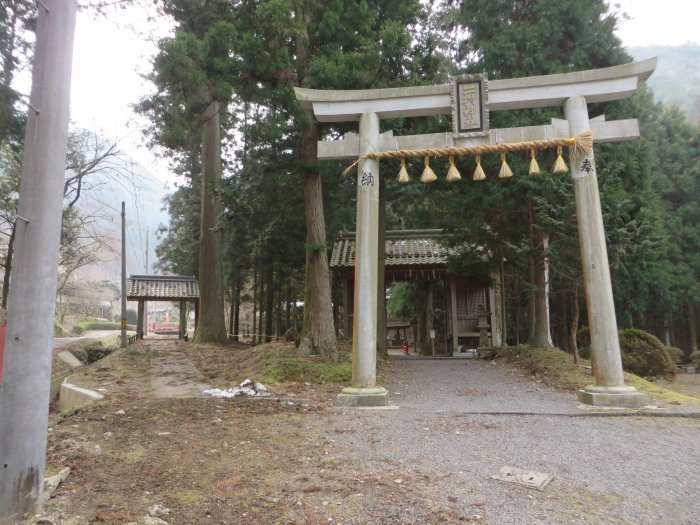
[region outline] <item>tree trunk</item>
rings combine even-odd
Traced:
[[[691,353],[698,352],[697,327],[697,318],[696,313],[695,306],[692,300],[688,302],[687,308],[689,327],[690,345],[690,349]]]
[[[282,335],[283,331],[282,326],[282,311],[283,313],[282,304],[282,288],[280,282],[276,287],[277,296],[276,305],[276,318],[274,330],[274,334],[277,339]],[[278,280],[280,277],[278,274]]]
[[[274,315],[273,309],[274,307],[274,287],[273,283],[274,277],[273,265],[271,263],[266,270],[265,287],[266,285],[265,304],[266,315],[265,322],[265,342],[268,343],[272,341],[272,334]]]
[[[4,265],[5,271],[3,279],[2,300],[0,305],[4,311],[7,307],[7,302],[10,284],[10,276],[12,267],[12,263],[14,251],[14,244],[16,229],[16,221],[12,226],[11,234],[8,241],[6,258]]]
[[[500,288],[501,314],[501,347],[503,348],[507,347],[507,324],[506,317],[507,319],[506,306],[506,287],[504,265],[503,242],[501,239],[500,246],[499,281]]]
[[[555,323],[555,327],[553,335],[554,340],[553,342],[555,346],[567,352],[572,353],[569,342],[569,325],[571,301],[569,292],[561,292],[556,295],[557,308],[555,309],[557,322]]]
[[[529,255],[528,258],[528,277],[526,286],[526,290],[528,299],[527,308],[527,341],[529,342],[534,340],[535,336],[536,314],[536,301],[534,292],[535,282],[535,259],[533,255]],[[532,238],[532,227],[530,227],[530,235]]]
[[[239,341],[240,323],[240,313],[241,291],[241,283],[237,280],[235,284],[234,301],[234,308],[233,327],[234,341]]]
[[[306,226],[307,230],[305,291],[303,324],[300,338],[300,353],[305,354],[319,354],[334,361],[338,358],[337,343],[333,323],[329,268],[326,241],[326,231],[323,202],[322,183],[317,162],[317,142],[320,136],[320,128],[318,123],[312,121],[301,140],[301,157],[303,164]]]
[[[549,319],[546,274],[546,262],[545,251],[546,243],[544,231],[538,223],[537,225],[536,211],[531,208],[532,218],[531,239],[535,255],[534,258],[534,298],[535,314],[534,332],[529,342],[531,346],[552,348],[552,343],[550,337]]]
[[[521,294],[520,273],[516,270],[514,273],[514,294],[516,306],[514,314],[515,336],[515,342],[516,346],[519,346],[521,341],[520,334],[522,329],[521,312],[522,311],[521,304]],[[528,327],[532,324],[531,321],[532,317],[530,313],[530,309],[528,307],[527,315]],[[530,305],[530,301],[528,301],[528,306]]]
[[[252,344],[256,346],[257,340],[257,309],[258,305],[257,300],[257,280],[258,272],[254,267],[253,272],[254,279],[253,286],[253,305],[252,318],[253,322],[252,331]]]
[[[535,284],[535,268],[536,266],[534,232],[535,227],[534,222],[534,213],[532,200],[528,199],[527,206],[527,227],[530,240],[530,253],[527,258],[528,263],[527,268],[527,292],[528,302],[527,317],[528,325],[527,340],[529,344],[535,339],[536,327],[536,317],[537,311],[535,293],[534,294]]]
[[[578,294],[579,286],[578,279],[575,280],[572,296],[572,312],[569,330],[569,347],[574,356],[574,363],[578,365],[580,358],[577,343],[577,334],[579,318],[579,309]]]
[[[257,341],[261,343],[263,342],[263,322],[266,314],[265,309],[265,298],[264,294],[265,288],[265,276],[262,269],[260,273],[259,286],[259,317],[258,324]]]
[[[215,229],[221,211],[220,206],[214,194],[214,189],[221,177],[221,150],[219,105],[218,101],[209,96],[210,102],[203,115],[204,119],[202,126],[202,159],[199,270],[200,308],[199,313],[200,317],[193,341],[197,343],[219,343],[226,341],[226,335],[223,294],[222,233]]]
[[[286,320],[285,333],[291,326],[291,305],[292,297],[291,282],[289,279],[287,282],[287,290],[286,313]]]
[[[232,287],[229,293],[230,303],[229,308],[228,331],[228,338],[237,333],[234,328],[234,320],[235,298],[235,289],[236,283],[234,282]]]

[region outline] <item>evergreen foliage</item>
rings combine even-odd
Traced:
[[[606,67],[630,61],[613,31],[617,21],[604,0],[450,1],[437,6],[416,2],[273,0],[257,2],[210,2],[206,11],[197,0],[163,0],[163,11],[179,22],[176,36],[163,42],[154,77],[160,93],[140,106],[152,122],[151,136],[172,153],[173,164],[185,181],[167,201],[172,218],[158,250],[161,268],[180,273],[194,273],[199,237],[200,140],[195,131],[205,104],[200,85],[212,86],[222,104],[224,180],[215,189],[223,210],[217,226],[224,234],[226,288],[232,302],[253,298],[269,336],[274,316],[283,331],[282,312],[301,299],[305,306],[304,334],[313,334],[311,323],[324,327],[312,336],[311,349],[333,358],[336,344],[328,329],[331,302],[338,303],[337,284],[328,291],[327,251],[338,231],[354,229],[356,188],[352,177],[340,179],[338,164],[316,162],[316,140],[338,138],[356,125],[329,126],[310,121],[295,101],[291,88],[348,89],[446,83],[449,73],[483,72],[492,80]],[[446,183],[447,160],[430,160],[439,180],[431,185],[417,184],[423,159],[408,161],[411,184],[400,185],[391,180],[399,170],[399,161],[383,161],[381,171],[386,180],[386,228],[445,228],[452,246],[462,248],[450,262],[451,268],[490,279],[504,264],[503,289],[507,297],[508,340],[546,346],[550,326],[542,322],[545,284],[549,284],[551,330],[555,345],[576,352],[576,328],[587,325],[571,177],[551,174],[555,155],[543,152],[538,159],[542,174],[528,176],[530,155],[509,155],[507,160],[516,176],[498,181],[499,158],[483,159],[487,181],[473,182],[474,159],[456,159],[462,181]],[[698,150],[698,130],[678,111],[654,102],[651,91],[643,88],[630,100],[588,106],[592,118],[603,113],[608,120],[639,117],[643,137],[638,141],[596,145],[595,154],[619,326],[641,328],[690,352],[696,347],[697,303],[700,296]],[[491,128],[538,125],[563,117],[559,108],[491,113]],[[381,128],[402,135],[445,131],[451,128],[448,117],[384,120]],[[395,287],[402,311],[414,317],[421,312],[418,286]],[[545,259],[549,265],[549,283],[544,282]]]

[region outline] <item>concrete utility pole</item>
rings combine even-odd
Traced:
[[[644,406],[648,401],[647,396],[639,393],[634,387],[625,386],[621,357],[602,213],[593,151],[579,155],[572,146],[570,152],[570,166],[573,182],[584,282],[590,329],[593,370],[596,383],[579,392],[579,400],[587,404],[618,406]],[[570,133],[574,135],[590,127],[586,99],[580,95],[565,100],[564,109],[569,125]]]
[[[0,525],[16,524],[27,515],[34,515],[42,509],[53,335],[68,123],[73,44],[77,4],[76,0],[44,0],[39,3],[32,85],[26,129],[17,218],[17,230],[12,278],[8,307],[8,322],[4,358],[4,370],[0,391]]]
[[[126,348],[127,344],[126,325],[127,325],[126,276],[126,227],[125,206],[125,202],[122,200],[121,215],[121,295],[121,348]]]

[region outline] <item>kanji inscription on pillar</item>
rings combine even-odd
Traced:
[[[453,130],[455,135],[461,137],[484,135],[488,133],[487,84],[485,75],[465,75],[455,79],[453,86]]]

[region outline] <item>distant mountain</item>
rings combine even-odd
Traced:
[[[683,110],[692,122],[700,124],[700,45],[691,43],[678,46],[659,46],[631,47],[626,50],[635,60],[639,60],[657,56],[658,60],[657,70],[650,78],[648,83],[655,93],[656,99],[668,104],[675,104]]]
[[[162,210],[162,200],[167,192],[166,184],[162,182],[141,165],[124,153],[112,160],[112,169],[105,175],[99,174],[91,176],[89,187],[78,202],[81,212],[96,217],[94,228],[103,238],[104,242],[100,254],[100,262],[88,266],[79,270],[76,277],[81,279],[106,280],[116,283],[120,282],[121,270],[121,202],[125,201],[126,230],[127,274],[147,274],[146,259],[151,273],[155,262],[156,232],[158,226],[168,222],[168,214]]]

